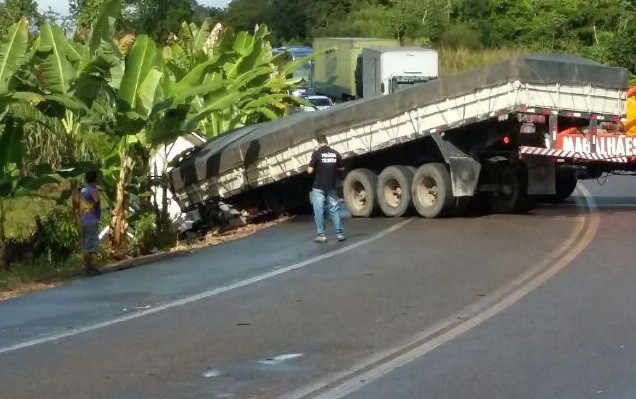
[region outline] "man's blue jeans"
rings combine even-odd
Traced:
[[[343,228],[341,222],[337,192],[335,189],[328,192],[313,187],[312,192],[312,201],[314,213],[314,217],[318,235],[323,237],[326,236],[324,216],[325,214],[325,201],[327,204],[327,212],[334,226],[335,234],[337,235],[343,233]]]

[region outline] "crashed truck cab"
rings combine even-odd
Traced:
[[[555,202],[570,195],[579,179],[620,171],[634,171],[634,141],[621,122],[626,119],[628,73],[625,69],[610,67],[576,56],[542,54],[524,56],[455,75],[441,78],[389,95],[342,103],[320,112],[295,114],[278,120],[240,128],[217,137],[174,164],[169,173],[171,188],[183,212],[197,210],[204,221],[242,222],[265,213],[281,213],[306,206],[311,180],[306,172],[317,134],[325,134],[331,146],[343,155],[346,171],[342,184],[342,193],[348,211],[356,218],[382,214],[388,217],[401,216],[412,210],[428,218],[461,215],[472,200],[484,202],[496,213],[523,212],[529,210],[540,200],[550,197]]]

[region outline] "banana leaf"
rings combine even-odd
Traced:
[[[203,84],[199,86],[195,86],[177,93],[173,98],[171,105],[174,106],[179,106],[184,104],[192,99],[192,97],[203,96],[216,93],[223,89],[227,87],[227,82],[223,80],[218,80],[211,83]]]
[[[195,129],[201,121],[202,121],[208,116],[213,113],[226,110],[232,106],[241,96],[241,92],[229,92],[226,90],[221,90],[216,94],[207,99],[204,107],[195,111],[190,115],[189,115],[184,124],[184,129],[189,130]]]
[[[7,34],[5,39],[0,45],[0,95],[7,93],[9,90],[9,82],[13,76],[20,67],[27,50],[28,40],[28,23],[26,19],[22,20],[12,25]]]
[[[64,35],[64,33],[60,28],[49,23],[46,23],[41,26],[40,34],[36,43],[36,54],[39,59],[36,66],[40,71],[40,83],[45,89],[58,94],[64,94],[68,93],[70,87],[77,74],[76,71],[68,57],[69,52],[75,58],[76,54],[69,50],[70,45]]]
[[[21,163],[24,152],[23,136],[24,126],[24,122],[22,119],[9,116],[5,119],[4,128],[0,134],[0,177],[7,178],[10,172],[13,168],[11,165],[16,165]]]
[[[160,85],[163,74],[157,69],[153,68],[148,73],[142,82],[139,88],[139,95],[138,93],[139,100],[137,110],[143,116],[149,117],[157,99],[160,94]]]
[[[242,31],[237,34],[233,47],[233,50],[241,55],[241,56],[245,57],[249,55],[253,52],[255,42],[255,38],[246,31]]]
[[[147,116],[145,106],[141,98],[147,99],[150,97],[154,97],[155,93],[145,92],[148,90],[156,90],[157,87],[153,83],[156,77],[158,61],[158,55],[156,44],[146,35],[141,35],[137,39],[127,57],[124,74],[122,78],[120,89],[118,91],[118,99],[122,105],[124,112],[133,111],[139,112],[141,116]],[[145,85],[144,82],[150,73],[150,79]]]
[[[195,24],[191,24],[193,36],[192,37],[192,46],[195,51],[202,51],[203,47],[205,44],[211,32],[210,24],[205,20],[199,28]]]
[[[270,77],[274,70],[271,66],[261,66],[246,72],[238,76],[230,83],[229,88],[233,90],[237,90],[244,89],[248,87],[259,87],[263,86]]]
[[[90,36],[88,42],[88,46],[91,54],[95,55],[104,42],[111,42],[115,48],[113,41],[114,27],[117,18],[121,12],[121,0],[104,0],[99,14],[92,27]]]

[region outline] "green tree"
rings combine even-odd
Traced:
[[[70,14],[75,23],[77,36],[81,40],[85,40],[90,31],[93,24],[97,19],[104,4],[104,0],[69,0],[69,8]]]
[[[223,20],[225,13],[225,11],[219,8],[204,6],[196,4],[194,11],[193,18],[187,20],[204,22],[205,21],[209,23],[214,24]]]
[[[187,20],[195,22],[201,22],[196,20],[196,16],[205,16],[196,12],[200,10],[196,0],[126,0],[126,6],[124,16],[124,20],[120,21],[122,29],[127,32],[134,32],[138,34],[146,34],[159,44],[165,44],[169,34],[178,31],[182,21]]]
[[[606,59],[602,60],[611,65],[623,67],[630,70],[632,74],[636,74],[636,17],[632,16],[620,25],[615,33],[608,38],[605,48]]]
[[[390,13],[388,9],[381,5],[372,3],[366,4],[363,3],[356,7],[347,14],[344,25],[352,31],[344,33],[347,35],[365,37],[388,38],[393,37],[393,33],[386,22],[390,17]]]
[[[344,26],[347,15],[353,10],[355,10],[357,5],[364,2],[360,0],[318,0],[310,3],[307,9],[308,29],[308,38],[327,36],[336,36],[341,34],[339,32],[348,29]]]
[[[0,38],[4,38],[12,25],[24,18],[29,22],[29,26],[34,27],[38,25],[42,20],[42,16],[38,11],[37,3],[33,0],[4,0],[0,5]]]
[[[276,12],[271,7],[269,0],[232,0],[227,7],[225,14],[225,20],[227,24],[237,31],[248,31],[253,29],[258,24],[263,24],[267,22],[268,12]]]
[[[388,21],[394,32],[395,37],[401,40],[405,37],[426,39],[435,42],[440,36],[444,29],[444,26],[449,23],[453,8],[455,3],[450,0],[389,0],[388,3],[390,5]]]
[[[263,22],[272,30],[272,39],[276,42],[281,44],[291,40],[302,41],[306,39],[307,33],[307,27],[309,19],[307,13],[312,0],[269,0],[268,7],[265,13]],[[247,27],[250,31],[254,26]]]
[[[359,2],[348,5],[348,11],[333,15],[334,20],[328,21],[324,21],[325,25],[313,27],[311,33],[314,37],[329,36],[375,37],[394,37],[395,33],[391,26],[387,24],[387,20],[390,20],[391,12],[388,7],[372,1],[367,2]]]

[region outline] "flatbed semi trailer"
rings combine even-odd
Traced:
[[[462,214],[472,197],[478,196],[488,202],[493,211],[504,213],[530,210],[537,198],[569,196],[578,179],[618,170],[633,171],[635,167],[636,143],[623,147],[621,154],[603,153],[597,145],[600,128],[616,137],[624,137],[618,126],[625,113],[628,72],[624,69],[605,66],[577,56],[536,54],[512,59],[457,75],[440,78],[390,95],[339,104],[324,111],[297,114],[271,122],[247,126],[219,136],[180,158],[168,173],[172,191],[183,212],[193,212],[206,223],[241,219],[271,211],[278,213],[307,204],[311,178],[305,173],[318,134],[326,134],[331,146],[343,155],[346,171],[342,184],[342,196],[352,216],[366,217],[379,213],[391,217],[404,215],[411,208],[422,216],[432,218]],[[594,145],[580,147],[578,152],[560,148],[571,129],[587,132]]]

